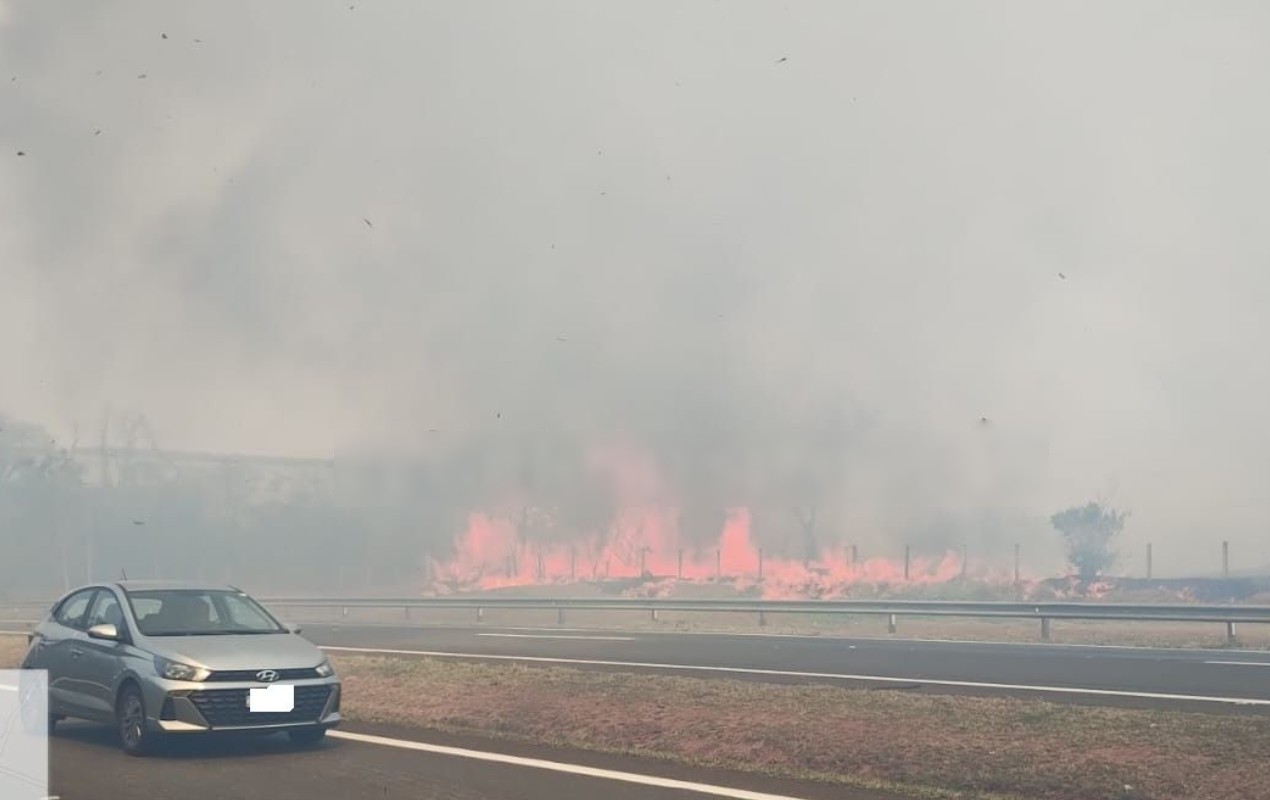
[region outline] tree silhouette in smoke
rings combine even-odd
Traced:
[[[1118,555],[1112,546],[1114,540],[1122,531],[1129,512],[1119,512],[1110,508],[1103,508],[1099,502],[1091,502],[1083,506],[1072,507],[1051,515],[1050,524],[1064,536],[1067,546],[1067,557],[1081,581],[1087,582],[1097,578],[1116,562]]]

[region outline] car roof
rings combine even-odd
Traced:
[[[205,583],[171,580],[127,580],[114,583],[126,592],[154,590],[192,590],[215,591],[240,591],[235,587],[217,583]]]

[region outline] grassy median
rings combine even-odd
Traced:
[[[1270,718],[1079,707],[1035,700],[931,695],[813,685],[801,686],[422,659],[337,658],[345,686],[345,713],[349,719],[479,735],[876,788],[925,797],[1121,800],[1139,799],[1250,800],[1270,797],[1265,758],[1270,751]],[[17,637],[0,637],[0,667],[15,666],[23,649]]]
[[[1270,797],[1264,758],[1270,751],[1270,718],[1079,707],[1032,700],[924,695],[822,686],[784,686],[747,682],[416,659],[353,658],[339,658],[351,719],[482,734],[587,749],[628,753],[677,761],[896,790],[917,795],[959,797],[1023,797],[1043,800],[1156,798],[1241,799]]]

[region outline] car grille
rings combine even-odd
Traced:
[[[259,682],[257,675],[262,669],[255,670],[219,671],[212,672],[204,682]],[[319,678],[316,668],[305,668],[303,669],[280,669],[275,671],[279,674],[277,680],[301,680]]]
[[[206,690],[192,693],[189,698],[212,727],[245,726],[316,722],[323,710],[332,690],[331,685],[309,685],[294,687],[294,709],[290,712],[251,712],[247,706],[249,689],[224,689]]]

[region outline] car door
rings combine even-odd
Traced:
[[[114,624],[121,637],[118,642],[85,638],[82,643],[82,654],[71,669],[78,679],[79,695],[87,717],[105,720],[112,720],[114,712],[114,689],[118,678],[123,670],[129,650],[130,637],[119,598],[113,590],[103,587],[96,594],[86,619],[85,631],[99,624]]]
[[[76,700],[76,680],[73,674],[82,656],[83,630],[88,610],[96,590],[91,588],[76,592],[63,600],[55,609],[49,622],[44,627],[38,640],[39,652],[36,662],[39,667],[47,670],[50,712],[75,716],[82,712],[82,704]]]

